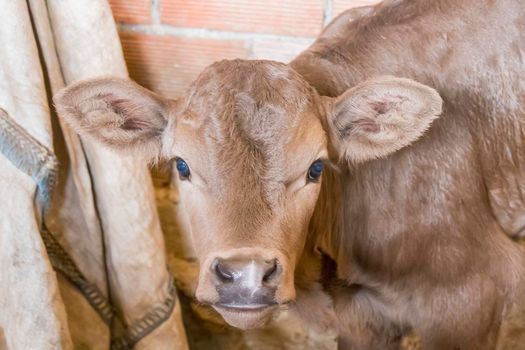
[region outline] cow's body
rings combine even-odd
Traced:
[[[445,349],[451,348],[474,349],[493,347],[503,314],[520,297],[524,302],[525,253],[510,237],[523,234],[525,226],[525,3],[521,1],[437,0],[389,1],[364,11],[362,17],[350,21],[351,13],[343,14],[331,24],[312,46],[290,64],[323,95],[336,96],[358,82],[376,75],[389,74],[411,78],[436,88],[444,99],[444,112],[424,137],[413,145],[388,157],[344,169],[339,180],[327,185],[325,191],[338,186],[326,199],[341,195],[342,209],[337,219],[328,218],[321,212],[327,205],[319,205],[311,227],[322,227],[311,239],[319,240],[320,249],[337,262],[337,277],[344,281],[345,287],[331,288],[338,317],[354,342],[363,346],[376,339],[381,345],[388,336],[393,340],[410,328],[420,335],[428,348]],[[340,224],[324,232],[323,220]]]

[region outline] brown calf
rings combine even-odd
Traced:
[[[525,72],[525,5],[518,0],[426,0],[412,1],[392,0],[374,7],[344,13],[329,26],[312,46],[288,65],[269,61],[223,61],[206,68],[185,96],[173,101],[161,98],[129,81],[107,78],[78,83],[61,92],[55,99],[59,114],[80,132],[96,138],[113,147],[152,158],[174,158],[179,171],[182,200],[190,218],[193,239],[201,267],[196,297],[214,306],[229,323],[245,329],[261,325],[281,305],[289,304],[302,315],[319,323],[338,321],[341,347],[372,349],[397,348],[402,335],[411,331],[421,336],[425,349],[473,349],[494,348],[503,317],[508,314],[525,291],[525,252],[508,237],[519,235],[525,228],[525,148],[525,88],[522,77]],[[441,100],[436,91],[419,83],[435,87],[444,99],[443,116],[432,122],[441,112]]]

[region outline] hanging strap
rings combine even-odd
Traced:
[[[4,109],[0,108],[0,152],[14,165],[20,170],[33,178],[37,185],[37,199],[44,209],[49,205],[51,194],[57,179],[58,162],[53,152],[33,137],[24,129],[13,120]]]

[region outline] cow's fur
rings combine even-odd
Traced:
[[[424,348],[441,349],[457,348],[472,349],[493,348],[502,318],[517,301],[524,301],[525,262],[523,250],[508,238],[523,234],[525,226],[525,136],[525,81],[525,3],[520,1],[421,0],[417,1],[388,1],[362,12],[362,17],[349,22],[345,13],[334,21],[311,47],[290,64],[323,95],[336,96],[361,81],[378,74],[390,74],[408,77],[435,87],[444,99],[444,113],[425,136],[414,145],[388,157],[345,169],[336,182],[325,181],[330,198],[342,194],[337,203],[344,203],[342,210],[328,209],[335,217],[328,226],[322,208],[314,216],[312,237],[322,237],[318,247],[337,262],[337,276],[346,286],[337,285],[331,290],[343,330],[354,329],[348,335],[348,342],[354,346],[383,348],[386,337],[395,344],[400,335],[412,327],[423,339]]]
[[[257,256],[278,260],[284,270],[274,299],[281,304],[290,303],[304,317],[339,326],[342,347],[373,349],[397,348],[403,335],[411,331],[421,336],[425,349],[477,349],[494,348],[503,318],[513,311],[525,290],[525,252],[509,238],[521,234],[525,226],[524,131],[525,5],[517,0],[422,0],[414,1],[392,0],[379,5],[345,13],[328,26],[315,43],[288,65],[267,61],[221,61],[204,70],[185,96],[173,103],[124,81],[100,79],[71,86],[55,99],[60,113],[81,131],[113,146],[117,142],[135,151],[145,145],[150,152],[185,158],[193,171],[191,181],[180,181],[182,199],[189,214],[196,248],[201,264],[197,298],[212,305],[219,301],[210,267],[214,257]],[[245,328],[258,326],[269,314],[219,310],[229,323]],[[321,184],[308,184],[304,177],[310,164],[319,157],[335,165],[325,170]],[[432,122],[441,112],[441,100],[434,90],[413,81],[392,76],[406,77],[434,87],[444,98],[443,116]],[[432,123],[425,136],[417,140]]]

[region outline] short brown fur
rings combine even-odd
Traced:
[[[343,193],[342,228],[334,228],[322,249],[337,261],[339,278],[359,288],[352,294],[340,287],[333,291],[336,310],[343,310],[340,319],[347,322],[342,328],[358,330],[359,336],[350,330],[346,343],[354,348],[386,348],[385,340],[395,349],[400,335],[411,329],[422,337],[424,349],[491,349],[495,347],[502,319],[512,308],[524,303],[525,259],[523,249],[509,238],[525,233],[525,101],[522,97],[525,93],[525,5],[522,1],[421,0],[417,1],[386,1],[363,12],[364,16],[351,22],[344,20],[345,14],[332,22],[312,46],[290,64],[323,95],[336,96],[358,82],[379,74],[390,74],[411,78],[436,88],[444,99],[444,112],[425,136],[412,146],[388,157],[345,169],[340,181],[343,185],[333,193]],[[324,217],[315,215],[312,225],[322,230]]]

